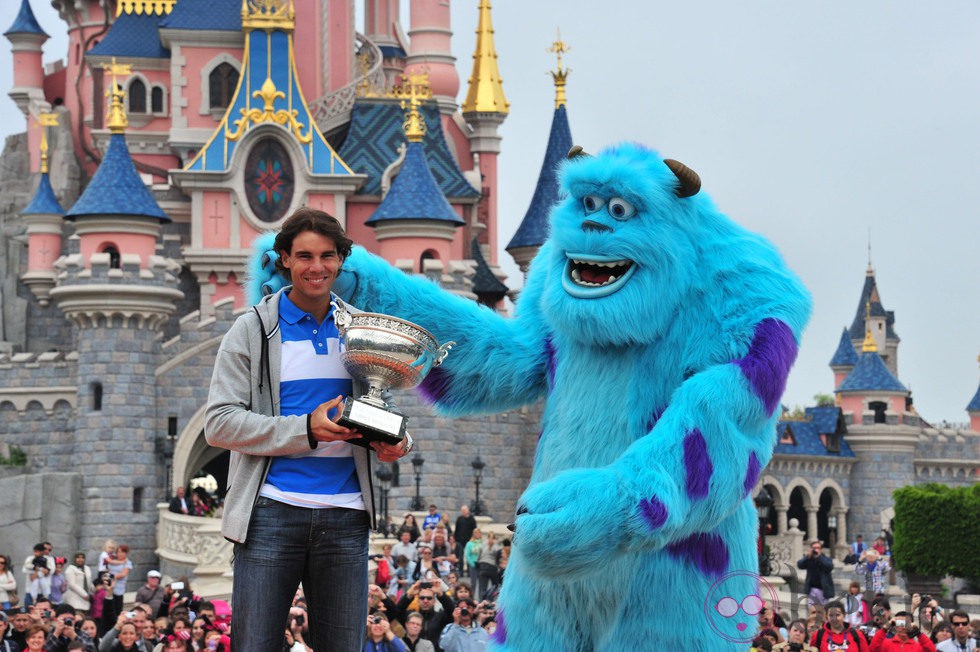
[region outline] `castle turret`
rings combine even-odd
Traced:
[[[12,45],[13,57],[13,87],[8,94],[26,116],[30,114],[31,101],[44,101],[44,74],[42,60],[42,46],[50,37],[39,25],[33,12],[29,0],[21,0],[19,11],[12,25],[4,34]]]
[[[407,145],[404,162],[381,203],[365,224],[375,228],[381,256],[389,260],[412,260],[414,272],[422,272],[421,263],[422,259],[435,259],[446,261],[453,259],[451,246],[457,235],[457,229],[465,224],[449,203],[436,183],[427,162],[422,142],[426,132],[426,126],[418,105],[428,96],[427,88],[422,82],[421,76],[415,76],[405,85],[411,92],[409,109],[404,123],[404,128]]]
[[[551,72],[555,86],[555,108],[550,133],[536,187],[529,206],[520,225],[506,248],[522,271],[526,274],[530,263],[548,236],[549,230],[549,213],[558,199],[557,169],[566,156],[573,144],[568,121],[565,88],[569,69],[562,67],[562,54],[569,49],[559,36],[551,48],[558,56],[557,69]]]
[[[980,432],[980,387],[978,387],[977,391],[971,400],[966,409],[969,415],[971,428],[974,432]],[[980,362],[980,356],[978,356],[978,362]]]
[[[875,341],[877,351],[893,375],[898,376],[897,351],[900,339],[894,329],[895,313],[884,309],[876,283],[874,268],[869,262],[861,295],[854,319],[848,332],[856,350],[861,347],[866,334],[869,330]],[[870,303],[870,312],[865,310]]]
[[[178,263],[156,254],[162,223],[169,221],[137,173],[125,141],[126,115],[123,106],[124,94],[115,77],[131,73],[126,66],[112,65],[110,69],[112,90],[107,124],[112,134],[108,148],[91,182],[65,217],[75,223],[76,233],[69,242],[69,253],[57,262],[58,284],[49,294],[74,327],[77,350],[77,410],[72,445],[76,460],[85,456],[95,473],[82,475],[80,510],[75,519],[84,535],[81,549],[96,549],[103,540],[113,535],[131,545],[134,564],[144,568],[155,562],[157,514],[153,506],[164,499],[164,467],[158,453],[165,429],[157,419],[158,392],[155,372],[161,363],[161,329],[184,294],[177,289]]]
[[[874,322],[869,318],[861,353],[852,369],[835,390],[839,397],[840,404],[845,413],[851,415],[855,424],[887,423],[895,424],[905,422],[906,400],[911,394],[885,364],[878,352],[877,344],[872,331]],[[870,315],[872,309],[870,300],[865,311]]]
[[[406,62],[405,74],[414,74],[427,73],[434,98],[444,114],[452,114],[457,108],[456,99],[460,86],[459,76],[455,66],[456,58],[452,55],[451,42],[451,15],[449,3],[442,0],[412,0],[410,10],[409,52]]]
[[[854,367],[858,360],[858,356],[847,329],[848,328],[844,328],[837,348],[829,364],[834,374],[834,388],[837,389]]]
[[[63,216],[65,212],[56,197],[50,182],[49,175],[47,128],[58,124],[58,113],[41,113],[36,117],[41,130],[40,159],[40,172],[37,190],[32,200],[21,213],[25,223],[28,240],[28,268],[21,278],[37,298],[41,306],[48,306],[50,290],[55,286],[56,273],[54,263],[61,253]]]

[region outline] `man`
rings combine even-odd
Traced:
[[[16,613],[11,619],[11,628],[8,635],[9,640],[16,644],[18,650],[26,649],[26,630],[34,623],[31,615],[27,612],[26,608],[22,608],[19,613]]]
[[[186,515],[191,513],[191,506],[185,495],[185,489],[182,485],[176,489],[176,493],[169,503],[169,511],[173,513],[184,514]]]
[[[906,611],[899,611],[891,620],[887,629],[880,629],[875,635],[871,642],[871,650],[878,652],[936,652],[936,647],[928,637],[920,633],[912,620],[911,614]]]
[[[7,614],[0,609],[0,652],[19,652],[21,648],[18,644],[6,636],[9,625]]]
[[[416,546],[411,543],[411,534],[407,530],[401,532],[399,542],[394,545],[391,550],[391,557],[397,560],[398,555],[403,555],[413,564],[418,560],[418,550]]]
[[[428,513],[424,518],[422,526],[423,530],[436,527],[440,522],[442,517],[438,510],[437,506],[431,503],[428,507]]]
[[[94,592],[91,569],[85,565],[86,555],[82,552],[77,552],[72,565],[68,566],[65,570],[66,587],[63,602],[78,611],[88,612],[91,606],[91,597]]]
[[[773,652],[786,652],[790,651],[799,652],[817,652],[815,648],[806,643],[807,626],[803,620],[796,620],[791,623],[788,630],[788,640],[777,644],[773,646]]]
[[[468,505],[464,504],[460,508],[460,513],[456,520],[454,528],[454,532],[456,547],[455,554],[458,559],[461,572],[465,575],[470,571],[466,565],[464,551],[467,543],[470,539],[477,526],[477,522],[474,516],[470,512]]]
[[[868,648],[867,641],[859,631],[850,627],[844,620],[844,607],[841,602],[836,600],[826,604],[826,614],[827,620],[823,627],[813,634],[810,644],[820,652],[828,652],[840,650],[846,650],[850,652],[866,652]]]
[[[39,596],[47,596],[50,591],[50,577],[54,570],[53,559],[49,559],[45,554],[46,547],[44,543],[37,543],[33,548],[33,554],[25,559],[23,570],[25,577],[25,589],[24,606],[28,607],[37,600]]]
[[[861,534],[857,534],[855,542],[851,543],[851,552],[858,557],[864,552],[867,548],[863,541],[863,537]]]
[[[452,621],[455,607],[453,600],[443,593],[441,582],[429,582],[420,580],[412,585],[396,605],[400,620],[404,622],[408,606],[417,595],[420,616],[422,619],[421,638],[431,641],[436,652],[442,652],[438,641],[443,628]]]
[[[809,598],[808,603],[813,604],[823,605],[827,599],[835,594],[831,573],[833,568],[833,561],[828,557],[822,554],[822,545],[820,541],[813,541],[811,545],[809,554],[797,562],[798,568],[806,570],[806,575],[804,585],[804,592]]]
[[[440,636],[439,643],[444,652],[475,652],[487,649],[489,641],[489,635],[482,627],[482,621],[486,619],[486,616],[473,600],[468,598],[460,600],[453,612],[453,622],[445,626]]]
[[[423,616],[418,612],[413,611],[406,614],[404,627],[406,634],[401,640],[410,652],[436,652],[432,642],[421,637],[423,622]]]
[[[333,317],[331,289],[352,244],[337,220],[321,211],[303,207],[286,220],[275,240],[276,264],[292,283],[242,315],[223,338],[216,358],[206,414],[205,433],[209,445],[231,450],[229,489],[222,520],[222,534],[235,543],[233,604],[235,649],[263,651],[281,648],[290,604],[300,581],[310,609],[310,646],[318,652],[360,650],[367,616],[367,582],[368,535],[373,515],[369,449],[349,443],[362,435],[337,423],[345,395],[365,393],[352,380],[340,361],[340,339]],[[396,445],[371,443],[379,462],[393,462],[411,450],[411,436]]]
[[[58,605],[55,611],[55,615],[52,621],[51,631],[45,646],[46,652],[67,652],[69,645],[79,637],[74,627],[76,619],[72,608],[68,605]]]
[[[161,573],[156,570],[150,570],[147,574],[146,583],[136,591],[135,601],[149,605],[150,611],[150,615],[155,617],[158,612],[163,599],[165,589],[161,585]]]
[[[938,652],[973,652],[977,649],[976,639],[971,637],[970,618],[966,611],[957,609],[950,614],[950,624],[952,628],[953,634],[952,638],[938,644],[936,648]]]

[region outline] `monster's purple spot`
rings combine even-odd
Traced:
[[[545,341],[545,350],[547,357],[547,368],[549,389],[554,389],[557,362],[556,357],[556,351],[551,337],[549,336]]]
[[[647,421],[646,426],[646,433],[649,433],[655,426],[663,414],[666,408],[656,408],[653,412]]]
[[[729,550],[719,535],[712,533],[697,533],[684,539],[670,543],[666,548],[668,553],[675,558],[687,561],[692,563],[705,574],[712,577],[718,577],[725,573],[729,564]]]
[[[789,371],[797,355],[797,345],[792,331],[785,322],[772,318],[766,318],[756,325],[754,336],[748,352],[745,357],[735,361],[764,405],[767,415],[772,415],[784,391]]]
[[[664,525],[668,517],[668,512],[666,506],[659,500],[655,497],[641,500],[639,505],[641,514],[643,518],[652,529],[658,529]]]
[[[713,472],[713,465],[708,455],[706,441],[699,429],[693,428],[685,437],[683,441],[683,454],[686,473],[686,490],[689,497],[695,499],[702,499],[708,495],[709,487],[709,482]]]
[[[746,476],[743,487],[744,495],[748,495],[752,490],[757,482],[760,471],[760,464],[755,452],[751,452],[749,458]]]
[[[496,628],[490,640],[501,645],[506,643],[507,635],[503,609],[497,611],[497,613],[494,619],[496,623]]]
[[[418,387],[418,392],[426,402],[433,404],[442,401],[449,391],[452,379],[452,375],[442,367],[434,367]]]

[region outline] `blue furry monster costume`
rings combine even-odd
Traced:
[[[551,234],[533,262],[513,318],[505,318],[422,279],[408,276],[358,247],[347,260],[335,291],[361,309],[393,314],[423,325],[440,340],[458,342],[451,355],[427,377],[420,389],[444,415],[505,411],[545,398],[542,428],[530,483],[518,504],[512,554],[501,593],[495,650],[696,650],[745,649],[756,627],[754,615],[720,620],[708,596],[722,579],[728,595],[757,593],[757,520],[750,493],[773,452],[777,408],[811,307],[808,293],[768,241],[734,224],[698,192],[700,181],[691,170],[636,144],[619,144],[593,157],[574,150],[560,172],[562,198],[551,213]],[[255,279],[265,274],[256,261]]]

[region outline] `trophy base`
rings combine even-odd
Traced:
[[[349,440],[349,443],[370,449],[370,444],[376,441],[393,445],[398,445],[403,441],[408,418],[400,413],[373,405],[363,400],[348,397],[345,403],[345,409],[337,424],[349,428],[356,429],[362,438]]]

